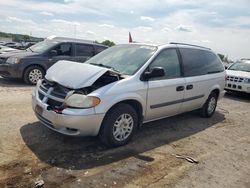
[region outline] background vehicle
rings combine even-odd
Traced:
[[[69,60],[79,62],[84,62],[91,57],[104,50],[108,47],[106,46],[98,44],[91,41],[76,39],[67,38],[59,37],[54,37],[56,38],[47,39],[32,46],[26,50],[15,54],[11,53],[0,55],[0,76],[7,78],[18,78],[22,79],[27,83],[31,84],[35,84],[38,80],[43,78],[47,69],[55,63],[60,60]]]
[[[235,63],[229,67],[226,71],[227,76],[227,80],[225,89],[227,90],[244,92],[246,93],[250,93],[250,60],[242,60],[236,63]]]
[[[183,44],[172,43],[167,45],[156,46],[140,44],[117,45],[106,50],[82,64],[64,61],[60,61],[48,70],[44,80],[38,82],[37,86],[34,90],[32,95],[33,99],[33,109],[38,119],[45,125],[51,129],[60,133],[73,136],[81,135],[86,136],[94,136],[99,135],[102,141],[109,146],[118,146],[126,144],[130,140],[137,129],[143,122],[147,122],[198,109],[203,117],[211,117],[216,109],[217,100],[224,95],[225,77],[225,70],[219,58],[209,49],[201,47]],[[70,71],[65,67],[71,66]]]
[[[15,42],[7,42],[3,44],[4,46],[17,49],[21,47],[23,45],[21,43]]]
[[[0,46],[0,54],[3,54],[9,52],[18,52],[21,51],[13,48],[12,48],[1,45]]]

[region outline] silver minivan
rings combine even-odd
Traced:
[[[32,100],[33,109],[37,117],[44,125],[53,130],[66,135],[75,136],[94,136],[98,135],[104,144],[111,147],[124,145],[129,142],[136,130],[143,123],[152,121],[182,113],[198,109],[203,117],[211,117],[216,109],[217,100],[224,95],[225,77],[225,70],[219,58],[210,49],[198,46],[176,43],[172,43],[164,45],[152,45],[132,43],[112,47],[100,53],[83,64],[69,61],[59,61],[48,70],[45,79],[39,81],[36,87],[33,91]]]

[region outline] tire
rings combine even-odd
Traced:
[[[120,146],[125,145],[130,141],[138,126],[138,116],[134,108],[127,104],[118,104],[109,111],[107,113],[103,121],[99,136],[104,145],[108,147],[116,147]]]
[[[45,74],[45,72],[41,67],[37,66],[31,66],[29,67],[25,70],[23,78],[25,83],[33,85],[35,85],[39,79],[43,79]]]
[[[209,96],[206,102],[200,110],[200,115],[203,117],[207,118],[211,117],[214,113],[216,109],[218,96],[215,92],[212,92]]]

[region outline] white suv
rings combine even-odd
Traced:
[[[225,89],[231,91],[237,91],[241,92],[250,93],[250,60],[240,60],[242,61],[232,64],[226,71],[227,77],[227,81]]]
[[[33,92],[33,109],[37,117],[44,125],[53,130],[68,135],[75,136],[79,135],[88,136],[94,136],[99,135],[102,141],[108,146],[120,146],[128,143],[138,127],[143,123],[152,121],[189,111],[199,109],[203,117],[208,117],[212,116],[216,108],[217,100],[224,95],[225,77],[225,70],[220,60],[210,49],[198,46],[176,43],[171,43],[166,45],[125,44],[115,46],[104,51],[89,60],[85,64],[66,61],[60,61],[54,65],[48,70],[44,80],[40,80]]]

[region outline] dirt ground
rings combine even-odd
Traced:
[[[31,93],[32,87],[24,85],[22,82],[5,80],[0,77],[0,187],[34,187],[37,180],[43,180],[45,188],[66,187],[124,187],[128,188],[151,187],[173,187],[177,188],[190,187],[201,187],[205,188],[220,187],[250,187],[250,96],[242,94],[229,93],[219,102],[217,110],[213,117],[209,119],[203,119],[194,112],[188,113],[146,124],[139,131],[127,146],[113,149],[106,149],[97,138],[77,138],[65,136],[54,132],[41,125],[35,117],[31,108]],[[176,158],[176,154],[190,156],[199,161],[198,165],[185,160]]]

